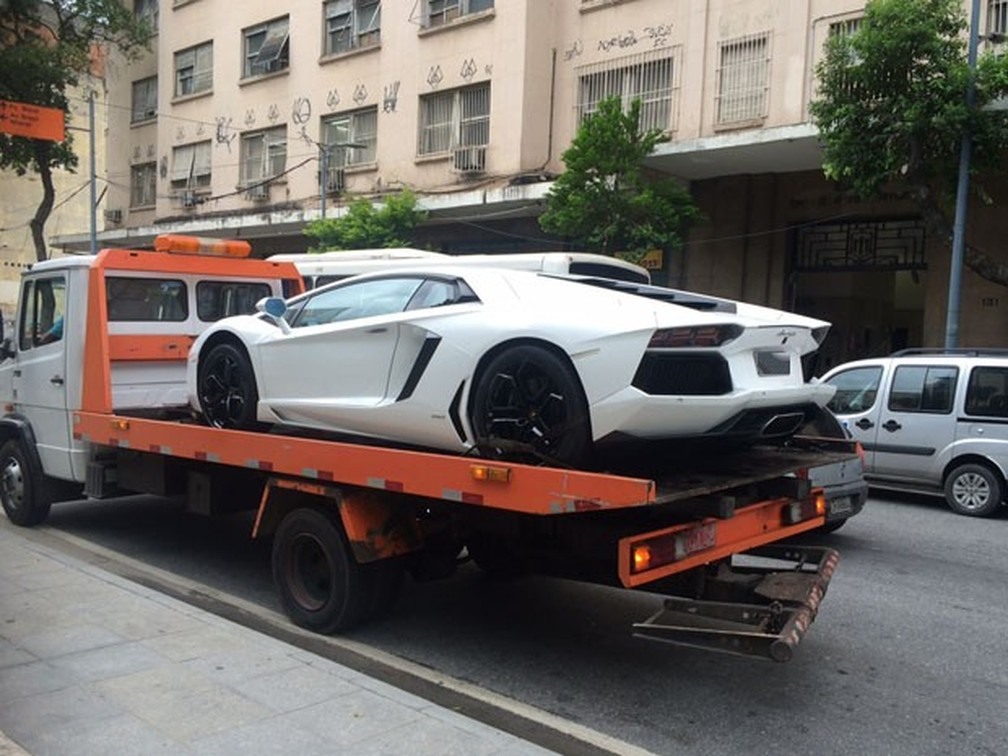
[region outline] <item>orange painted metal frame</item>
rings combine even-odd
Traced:
[[[826,520],[822,515],[790,526],[784,521],[784,513],[794,500],[785,498],[767,500],[736,510],[733,516],[727,519],[708,518],[704,520],[657,530],[622,538],[618,546],[618,573],[621,583],[628,589],[697,567],[822,526]],[[693,554],[665,565],[638,572],[632,572],[633,549],[636,545],[650,539],[688,531],[701,525],[713,525],[715,529],[715,546]]]

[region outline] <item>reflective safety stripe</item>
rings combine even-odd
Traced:
[[[480,505],[484,503],[483,495],[454,489],[442,489],[442,498],[453,501],[470,504],[476,504]]]
[[[324,481],[335,481],[335,476],[333,472],[328,470],[320,470],[313,468],[303,468],[301,473],[305,476]]]
[[[151,444],[149,448],[150,451],[156,453],[168,455],[172,455],[172,450],[170,446],[155,444]]]
[[[399,492],[406,490],[404,484],[400,481],[392,481],[382,478],[367,477],[366,482],[367,486],[378,489]]]
[[[244,461],[244,467],[266,471],[273,471],[274,467],[272,462],[261,460],[252,459]]]

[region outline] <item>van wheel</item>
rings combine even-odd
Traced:
[[[30,461],[21,442],[12,439],[0,446],[0,497],[4,511],[11,522],[20,526],[33,526],[43,523],[49,514],[53,498],[51,488],[44,476],[36,470]]]
[[[989,516],[995,513],[1003,502],[1003,488],[1000,478],[987,467],[983,465],[970,463],[961,465],[953,470],[947,477],[945,485],[945,497],[949,507],[958,514],[981,517]]]

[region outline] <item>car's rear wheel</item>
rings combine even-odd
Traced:
[[[230,343],[221,343],[211,348],[205,357],[200,360],[197,377],[197,386],[200,408],[208,425],[220,428],[239,429],[254,429],[258,427],[256,420],[257,414],[258,395],[254,374],[249,359],[242,349]]]
[[[470,420],[480,446],[500,449],[506,454],[527,454],[576,467],[587,465],[590,461],[592,446],[590,424],[586,401],[579,382],[573,371],[561,358],[544,348],[532,345],[522,345],[507,348],[492,358],[476,379],[471,404]]]
[[[969,463],[957,467],[948,475],[945,485],[945,497],[948,505],[953,511],[964,515],[981,517],[993,515],[1002,504],[1004,493],[1001,478],[983,464]]]

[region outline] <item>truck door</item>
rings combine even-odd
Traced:
[[[22,285],[21,302],[15,337],[16,356],[12,371],[13,401],[17,412],[27,418],[34,432],[39,455],[46,473],[58,477],[71,478],[70,447],[71,436],[69,423],[66,384],[67,380],[67,363],[64,334],[64,319],[67,307],[67,284],[65,272],[54,272],[25,279]]]

